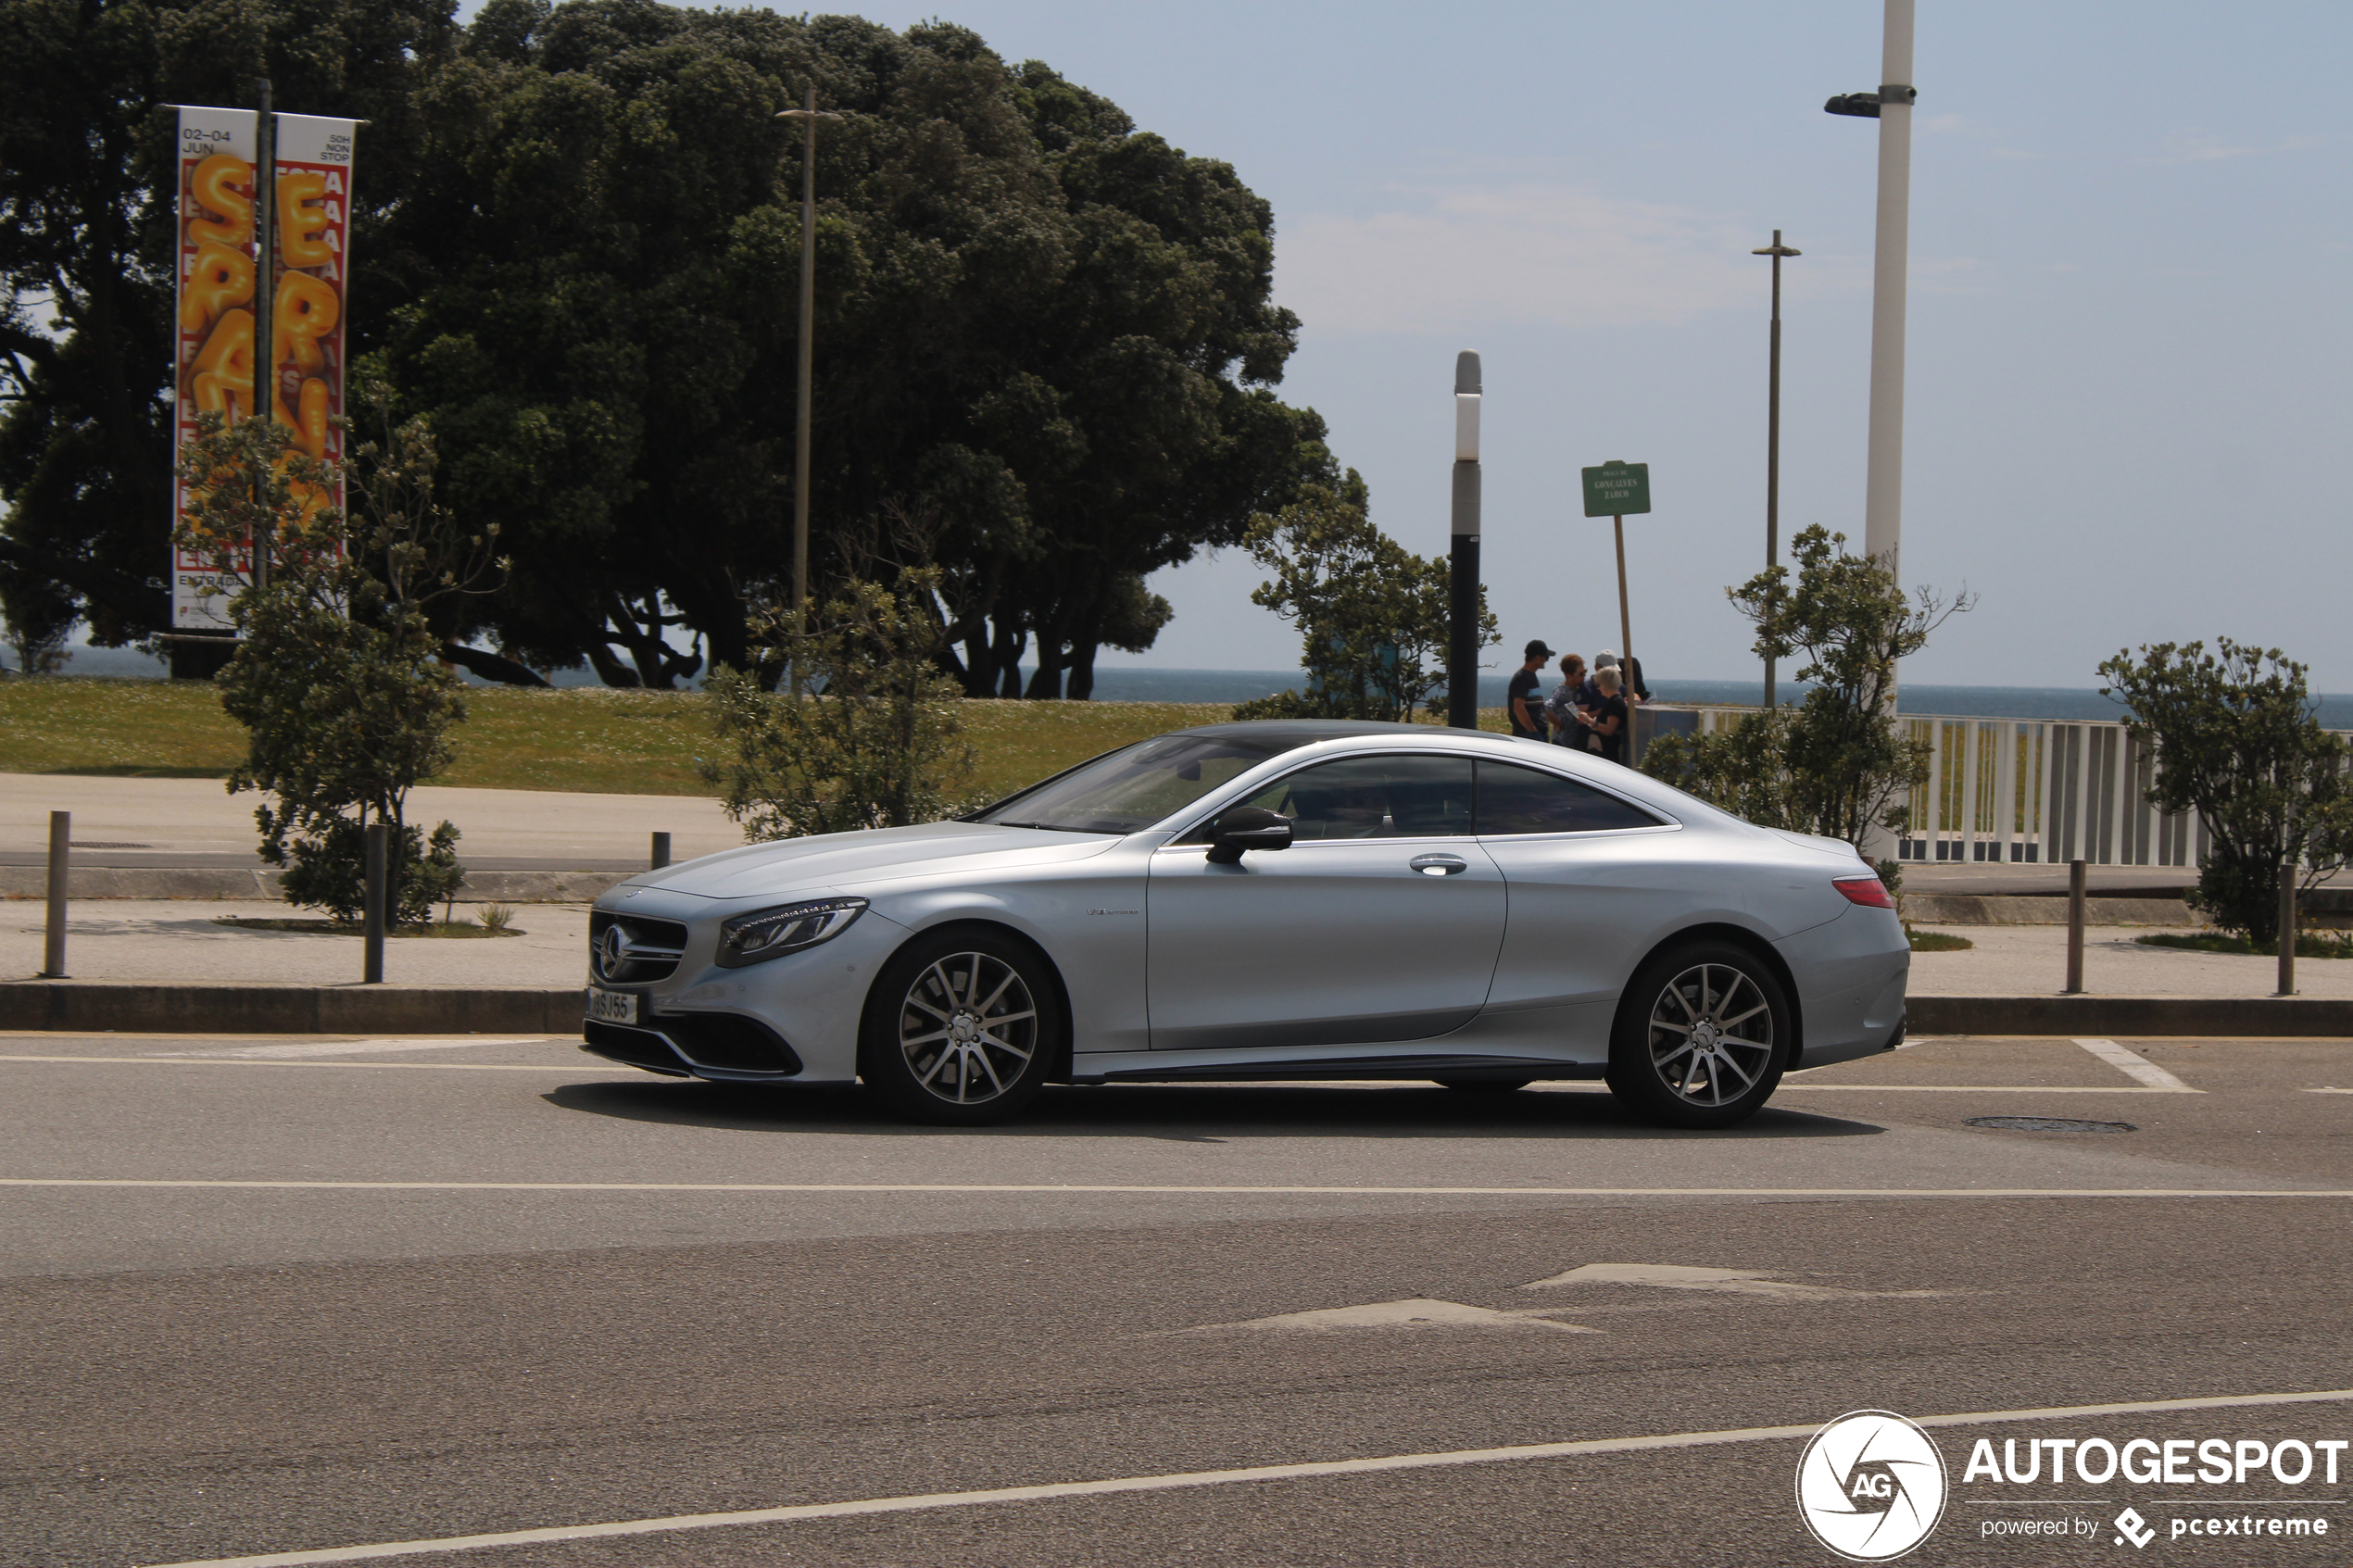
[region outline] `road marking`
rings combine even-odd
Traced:
[[[1581,1325],[1551,1321],[1549,1314],[1575,1310],[1567,1305],[1502,1311],[1433,1298],[1415,1298],[1354,1306],[1299,1311],[1251,1320],[1209,1324],[1174,1332],[1179,1336],[1200,1336],[1224,1331],[1242,1330],[1320,1332],[1343,1329],[1453,1328],[1533,1328],[1577,1334],[1598,1334],[1604,1331]]]
[[[601,1071],[592,1062],[566,1062],[544,1064],[485,1064],[441,1061],[413,1062],[258,1060],[250,1057],[15,1055],[0,1055],[0,1062],[81,1064],[136,1064],[169,1067],[225,1066],[357,1070],[560,1072],[575,1074]]]
[[[2106,1039],[2076,1039],[2075,1044],[2134,1079],[2163,1092],[2192,1094],[2203,1093],[2136,1053]]]
[[[2309,1088],[2302,1091],[2318,1094],[2353,1094],[2353,1089],[2327,1086],[2328,1087]]]
[[[1917,1198],[2349,1198],[2353,1188],[1969,1188],[1632,1187],[1119,1184],[711,1183],[405,1181],[287,1179],[179,1179],[0,1177],[0,1187],[271,1190],[848,1194],[1237,1196],[1620,1197]]]
[[[436,1050],[538,1044],[538,1038],[470,1037],[466,1038],[370,1039],[354,1041],[245,1047],[203,1051],[174,1051],[152,1053],[155,1060],[183,1059],[293,1060],[314,1058],[406,1051]]]
[[[1931,1092],[2025,1094],[2074,1093],[2117,1095],[2201,1093],[2205,1091],[2145,1086],[2130,1087],[2097,1085],[1954,1085],[1814,1084],[1791,1081],[1785,1078],[1777,1091],[1896,1093],[1908,1092]]]
[[[1611,1263],[1590,1263],[1519,1286],[1525,1290],[1591,1284],[1628,1285],[1676,1289],[1720,1292],[1793,1301],[1816,1301],[1831,1299],[1937,1297],[1949,1293],[1936,1290],[1872,1291],[1779,1281],[1761,1272],[1681,1265]]]
[[[183,1562],[156,1568],[301,1568],[305,1565],[705,1529],[1264,1482],[1806,1438],[1819,1430],[1818,1422],[1794,1424],[1419,1453],[892,1497],[661,1517]],[[2353,1388],[1959,1413],[1911,1418],[1920,1426],[1956,1426],[2353,1400]]]

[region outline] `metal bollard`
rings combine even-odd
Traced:
[[[2070,861],[2069,917],[2066,994],[2082,994],[2083,990],[2083,950],[2086,907],[2087,860],[2078,859]]]
[[[2296,995],[2295,968],[2296,928],[2296,865],[2293,859],[2284,859],[2280,867],[2281,892],[2277,943],[2277,996],[2287,997]]]
[[[383,984],[384,976],[385,906],[388,829],[384,822],[371,822],[365,829],[365,884],[363,924],[363,984]]]
[[[662,869],[672,864],[671,833],[658,832],[650,834],[650,869]]]
[[[67,906],[70,837],[70,812],[54,810],[50,815],[46,894],[46,917],[44,966],[39,977],[46,979],[67,979],[66,961]]]

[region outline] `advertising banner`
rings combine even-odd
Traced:
[[[255,188],[258,118],[254,112],[182,106],[180,111],[175,455],[195,435],[201,413],[217,411],[234,422],[259,408],[256,375],[271,392],[271,413],[289,428],[294,449],[328,461],[340,460],[343,443],[332,421],[344,412],[350,193],[354,120],[277,115],[271,257],[271,341],[265,359],[257,342]],[[180,631],[227,630],[228,602],[237,584],[201,554],[173,547],[173,627]],[[175,525],[189,498],[174,481]],[[318,499],[339,507],[340,494]]]

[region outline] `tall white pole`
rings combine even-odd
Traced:
[[[1865,521],[1865,554],[1882,563],[1901,586],[1901,529],[1910,146],[1915,87],[1913,81],[1914,0],[1885,0],[1881,82],[1879,92],[1879,153],[1870,389]],[[1892,834],[1875,824],[1867,831],[1863,851],[1873,859],[1892,859],[1898,849]],[[1892,671],[1884,697],[1891,709],[1896,703],[1896,678]]]
[[[1904,403],[1909,170],[1914,89],[1912,82],[1914,0],[1885,0],[1882,81],[1879,94],[1879,157],[1865,533],[1866,553],[1900,575]]]

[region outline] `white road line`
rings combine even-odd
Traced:
[[[2075,1044],[2133,1079],[2163,1092],[2189,1094],[2203,1093],[2134,1052],[2106,1039],[2076,1039]]]
[[[464,1038],[368,1039],[364,1040],[216,1048],[209,1051],[174,1051],[152,1053],[156,1059],[270,1060],[292,1060],[325,1057],[538,1044],[539,1040],[510,1037],[470,1037]]]
[[[248,1057],[107,1056],[26,1055],[0,1054],[0,1062],[77,1064],[136,1064],[163,1067],[227,1066],[356,1070],[466,1071],[593,1073],[608,1071],[591,1060],[542,1064],[487,1064],[441,1061],[414,1062],[258,1060]],[[610,1071],[629,1071],[615,1063]]]
[[[652,1518],[183,1562],[157,1568],[290,1568],[409,1555],[446,1554],[490,1548],[681,1532],[725,1526],[761,1524],[1229,1485],[1806,1438],[1818,1430],[1818,1423],[1397,1455],[882,1498]],[[2349,1401],[2353,1389],[2342,1389],[1945,1414],[1912,1418],[1921,1426],[1959,1426],[2174,1411]]]
[[[1938,1085],[1845,1084],[1810,1084],[1784,1079],[1776,1093],[1786,1091],[1820,1092],[1824,1091],[1881,1093],[1927,1092],[2022,1094],[2062,1094],[2070,1093],[2115,1095],[2203,1093],[2197,1090],[2145,1086],[2137,1087],[2068,1085]]]
[[[2353,1089],[2332,1086],[2314,1088],[2307,1088],[2303,1092],[2321,1094],[2353,1094]]]
[[[1937,1198],[2353,1198],[2353,1188],[2169,1188],[1629,1187],[1288,1185],[968,1183],[731,1183],[407,1181],[370,1180],[0,1177],[0,1188],[388,1191],[736,1193],[744,1194],[1268,1196],[1597,1197]]]

